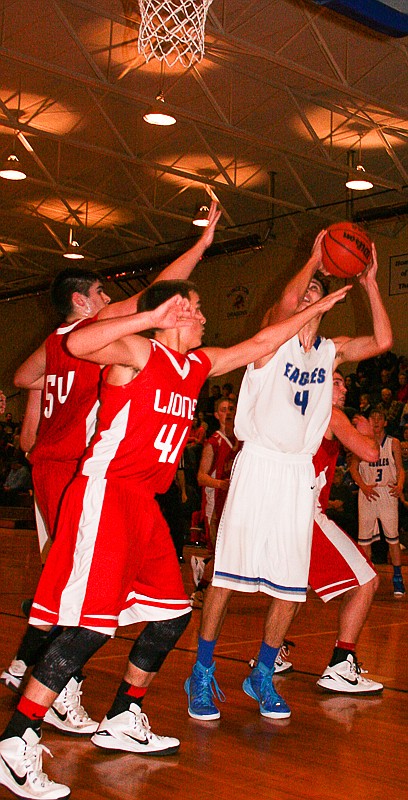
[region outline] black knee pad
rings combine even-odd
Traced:
[[[173,649],[178,640],[186,628],[190,620],[192,611],[183,615],[169,620],[148,623],[134,644],[129,656],[129,661],[138,668],[146,672],[157,672],[160,668],[169,652]]]
[[[33,677],[49,689],[59,694],[71,677],[80,671],[89,658],[100,649],[110,637],[104,634],[83,628],[69,628],[64,631],[47,648],[32,672]]]

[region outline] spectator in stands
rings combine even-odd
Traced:
[[[393,398],[393,394],[391,389],[387,387],[381,388],[381,400],[377,406],[378,409],[384,412],[387,424],[387,435],[394,436],[398,434],[400,420],[403,408],[402,403]]]
[[[398,379],[399,387],[396,393],[396,400],[404,404],[408,402],[408,373],[401,370],[398,375]]]
[[[18,505],[19,495],[24,492],[28,492],[32,487],[30,471],[26,462],[15,458],[11,463],[9,472],[0,491],[0,505]]]
[[[369,394],[364,392],[360,394],[359,409],[359,413],[363,416],[368,418],[372,409],[372,407]]]
[[[353,373],[345,377],[345,384],[347,390],[345,400],[345,406],[350,408],[359,409],[360,401],[360,391],[357,385],[356,377],[357,376]]]
[[[223,384],[221,392],[224,399],[230,399],[230,395],[234,393],[234,388],[232,383],[228,382],[227,382]]]

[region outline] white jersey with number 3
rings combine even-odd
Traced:
[[[369,485],[375,484],[376,487],[392,486],[396,484],[397,479],[396,466],[392,448],[393,437],[389,436],[385,436],[381,443],[380,448],[379,457],[376,461],[370,462],[361,461],[359,465],[359,472],[364,482]]]
[[[332,374],[335,351],[335,342],[318,336],[310,351],[306,353],[297,335],[281,346],[266,365],[256,370],[252,364],[248,366],[240,390],[235,425],[235,433],[238,439],[260,445],[280,453],[315,454],[329,423],[332,410]]]

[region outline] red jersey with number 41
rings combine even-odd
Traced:
[[[64,325],[55,330],[45,341],[46,355],[46,367],[42,397],[41,419],[35,446],[30,457],[31,464],[46,459],[61,461],[79,460],[95,430],[101,369],[99,365],[78,359],[70,354],[65,343],[70,332],[77,327],[83,327],[94,321],[95,317],[91,319],[79,320],[69,325]]]
[[[118,386],[107,383],[105,372],[101,390],[97,429],[96,434],[81,463],[81,473],[87,476],[99,476],[105,478],[127,478],[143,484],[148,492],[163,493],[170,486],[189,435],[199,392],[211,368],[211,362],[202,350],[181,354],[168,348],[156,340],[151,340],[151,352],[147,364],[129,384]]]

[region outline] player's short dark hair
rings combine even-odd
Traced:
[[[169,280],[167,281],[158,281],[152,284],[143,291],[138,301],[138,312],[150,311],[155,309],[165,301],[178,294],[185,298],[189,299],[191,291],[197,292],[197,287],[193,282],[186,280]]]
[[[222,397],[217,399],[215,403],[214,410],[216,412],[218,412],[219,406],[223,403],[227,403],[233,405],[235,409],[237,405],[237,404],[236,400],[231,399],[228,397]]]
[[[89,290],[94,283],[102,280],[100,275],[91,271],[73,267],[70,267],[58,273],[51,286],[51,300],[54,307],[59,314],[65,318],[73,311],[72,300],[72,295],[76,292],[88,296]]]
[[[381,407],[377,406],[370,410],[369,414],[369,418],[376,414],[380,415],[386,422],[387,418],[387,417],[384,411]]]
[[[311,279],[317,281],[320,285],[322,289],[322,297],[328,296],[330,289],[330,285],[329,278],[321,272],[317,270]]]

